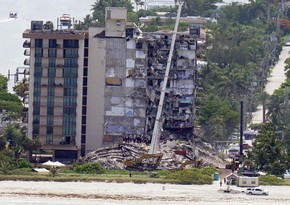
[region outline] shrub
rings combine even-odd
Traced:
[[[31,168],[18,168],[14,170],[11,170],[9,174],[10,175],[31,175]]]
[[[22,159],[18,161],[20,162],[17,163],[17,168],[21,168],[19,169],[24,168],[32,168],[32,167],[31,163],[27,160],[26,159]]]
[[[206,174],[211,176],[212,175],[216,173],[217,171],[217,169],[213,167],[205,167],[201,169],[201,173]]]
[[[214,179],[210,176],[212,175],[202,173],[202,169],[185,169],[187,170],[183,170],[171,173],[166,176],[166,179],[171,179],[180,181],[181,184],[212,184],[213,180]]]
[[[159,177],[158,173],[154,172],[153,172],[149,174],[149,177],[152,178],[159,178]]]
[[[262,185],[280,185],[284,184],[284,183],[283,179],[279,178],[275,176],[265,175],[267,176],[259,176],[259,183]]]
[[[105,172],[105,168],[98,163],[87,163],[83,164],[75,164],[73,168],[74,171],[78,173],[85,174],[104,174]]]
[[[54,177],[55,177],[58,171],[58,169],[56,167],[52,166],[49,171],[50,171],[50,172],[53,178]]]
[[[168,170],[158,170],[157,172],[159,176],[166,176],[170,174],[171,172]]]

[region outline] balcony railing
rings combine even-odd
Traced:
[[[26,56],[30,56],[30,49],[25,49],[24,52],[25,57]]]
[[[23,44],[23,47],[26,48],[30,48],[31,46],[31,42],[29,40],[25,40]]]
[[[24,65],[30,65],[30,59],[29,58],[27,59],[24,60]]]

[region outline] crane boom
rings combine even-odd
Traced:
[[[163,108],[165,94],[168,77],[171,65],[171,62],[174,50],[175,42],[178,28],[181,11],[183,3],[182,1],[179,1],[178,8],[175,25],[171,42],[170,50],[167,62],[167,65],[165,73],[164,80],[162,86],[160,98],[158,107],[152,136],[150,147],[149,154],[155,154],[156,152],[157,146],[159,142],[160,136],[160,130],[162,126],[161,116]]]

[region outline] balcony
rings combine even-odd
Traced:
[[[30,67],[24,69],[24,75],[29,75],[30,71],[29,73],[29,68]],[[28,81],[28,80],[27,79],[27,81]]]
[[[25,49],[24,52],[25,57],[26,56],[30,56],[30,49]]]
[[[28,58],[24,60],[24,65],[28,65],[29,67],[30,63],[30,59]]]
[[[31,43],[30,40],[25,40],[23,44],[23,47],[26,48],[30,48],[31,47]]]

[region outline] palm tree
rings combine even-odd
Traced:
[[[251,160],[255,163],[256,167],[260,169],[268,172],[272,174],[282,174],[285,172],[286,156],[284,143],[279,138],[279,134],[274,125],[275,124],[269,123],[265,123],[264,125],[257,136],[256,139],[253,144],[252,151],[250,151],[250,160]]]
[[[270,96],[267,92],[264,91],[258,95],[258,100],[262,105],[263,112],[263,116],[262,120],[263,118],[263,123],[267,122],[266,121],[266,105]]]
[[[267,118],[271,119],[271,122],[276,125],[279,126],[282,124],[282,118],[284,111],[285,105],[284,107],[283,99],[281,99],[281,96],[275,95],[275,94],[271,96],[268,103],[267,102],[266,107],[268,111],[266,115]]]
[[[136,11],[137,13],[139,9],[138,8],[139,4],[140,6],[141,0],[134,0],[136,7]]]
[[[13,90],[16,94],[17,95],[22,98],[22,102],[24,103],[25,98],[27,95],[27,91],[29,90],[29,86],[27,82],[26,84],[27,79],[25,78],[23,78],[22,81],[18,82],[13,88]]]

